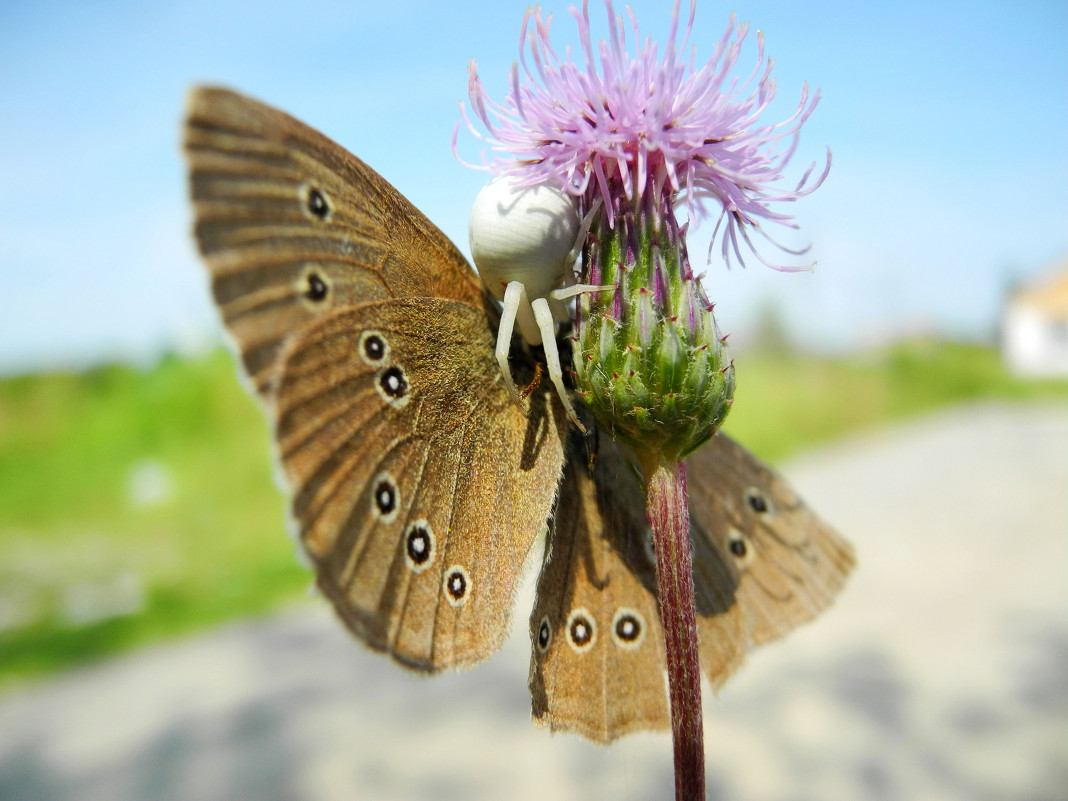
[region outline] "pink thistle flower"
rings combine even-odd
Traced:
[[[647,514],[657,555],[657,589],[664,634],[678,798],[704,797],[701,693],[684,457],[709,439],[724,420],[733,402],[734,368],[698,278],[693,275],[687,254],[685,226],[679,226],[674,209],[681,197],[694,221],[718,203],[719,215],[710,250],[718,235],[724,260],[743,262],[742,245],[766,265],[782,270],[806,269],[771,263],[756,251],[752,230],[789,254],[804,254],[775,243],[761,227],[767,223],[798,227],[776,204],[793,202],[817,189],[827,176],[831,160],[813,181],[814,164],[792,190],[778,187],[797,147],[800,130],[819,100],[804,88],[795,114],[777,125],[759,123],[776,92],[759,32],[756,66],[744,81],[732,75],[749,28],[731,21],[708,62],[699,68],[679,58],[693,29],[694,1],[678,50],[679,2],[674,5],[669,37],[662,54],[651,39],[641,45],[633,13],[628,27],[608,0],[609,39],[593,44],[587,3],[571,13],[577,21],[584,68],[574,62],[569,48],[560,59],[549,41],[550,20],[537,8],[527,12],[521,34],[520,62],[512,67],[509,91],[500,105],[488,97],[472,61],[469,70],[469,95],[474,112],[489,133],[482,137],[464,112],[468,127],[500,154],[483,168],[510,177],[513,188],[547,187],[555,191],[582,244],[582,270],[571,330],[574,392],[600,428],[629,445],[645,478]],[[544,270],[551,282],[560,278],[558,255]],[[534,274],[510,256],[507,268],[525,276]],[[491,214],[485,227],[494,230]]]
[[[578,198],[583,213],[602,198],[610,226],[614,225],[613,197],[640,198],[652,183],[657,197],[682,197],[692,220],[701,220],[710,201],[719,205],[719,216],[709,252],[719,235],[723,257],[729,266],[731,254],[743,265],[742,244],[763,263],[778,270],[808,269],[769,262],[756,249],[749,228],[785,252],[798,256],[808,250],[789,250],[771,239],[761,225],[767,222],[797,229],[792,216],[772,207],[776,204],[793,202],[819,188],[829,172],[831,157],[814,181],[812,164],[792,189],[777,186],[797,147],[800,129],[816,106],[820,95],[803,87],[796,113],[777,124],[760,124],[760,118],[777,92],[770,60],[765,59],[763,33],[757,32],[757,64],[744,82],[733,75],[749,25],[736,23],[733,15],[710,60],[699,68],[680,58],[694,26],[694,1],[678,48],[679,1],[674,6],[669,37],[661,57],[653,40],[640,44],[637,22],[628,8],[633,45],[627,42],[628,26],[608,0],[609,41],[592,42],[587,1],[571,12],[577,22],[584,68],[572,61],[570,47],[561,60],[550,43],[550,17],[536,7],[525,15],[520,41],[520,64],[513,64],[509,90],[502,104],[495,103],[486,93],[473,60],[469,67],[469,95],[473,110],[489,134],[482,137],[463,113],[469,128],[497,152],[508,154],[484,166],[495,174],[507,174],[517,186],[552,185]]]

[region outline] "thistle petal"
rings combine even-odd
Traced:
[[[678,48],[686,48],[694,23],[694,3],[679,38],[679,1],[674,4],[670,31],[662,57],[651,39],[642,44],[634,14],[629,12],[633,36],[629,42],[623,17],[616,15],[611,0],[606,0],[609,37],[594,45],[587,2],[571,12],[577,25],[583,68],[571,61],[570,49],[562,61],[551,46],[549,20],[537,6],[524,17],[518,69],[512,71],[509,91],[501,105],[491,102],[472,62],[469,99],[496,152],[504,153],[486,165],[493,173],[510,175],[519,186],[549,184],[580,198],[580,211],[585,214],[595,195],[603,199],[611,226],[615,219],[611,195],[618,191],[631,201],[642,196],[650,183],[658,184],[657,190],[681,195],[691,219],[706,217],[709,203],[731,213],[721,219],[724,255],[731,251],[744,264],[740,244],[775,269],[797,269],[762,257],[743,230],[761,220],[794,227],[792,215],[773,210],[772,205],[792,202],[816,190],[827,177],[831,154],[819,173],[812,164],[794,189],[776,187],[796,150],[798,133],[818,103],[819,95],[803,87],[795,114],[780,123],[760,126],[759,121],[775,94],[771,60],[765,57],[763,33],[757,32],[757,61],[743,83],[733,74],[749,31],[748,24],[736,24],[733,14],[709,61],[697,68],[678,59]]]

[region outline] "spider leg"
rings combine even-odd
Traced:
[[[495,354],[506,388],[516,405],[522,407],[520,396],[513,379],[508,361],[517,314],[521,307],[529,307],[526,297],[525,287],[521,282],[513,281],[507,285],[503,300],[503,306],[496,345]]]
[[[555,321],[548,302],[545,298],[536,298],[532,304],[533,313],[541,332],[542,343],[546,359],[549,375],[557,391],[559,397],[571,421],[585,434],[586,430],[579,420],[572,404],[563,380],[562,369],[555,334]]]
[[[586,292],[609,291],[617,288],[613,285],[601,285],[573,284],[566,287],[554,290],[548,296],[555,300],[562,301]]]

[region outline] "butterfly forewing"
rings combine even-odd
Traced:
[[[197,243],[211,273],[212,291],[226,326],[235,339],[254,387],[265,401],[271,402],[282,344],[310,321],[336,308],[389,297],[434,296],[480,305],[481,283],[454,245],[375,171],[321,134],[278,110],[224,89],[203,88],[192,91],[185,131],[185,147],[190,166]]]
[[[552,728],[576,732],[602,743],[636,730],[668,728],[669,722],[662,632],[655,583],[655,554],[645,516],[641,482],[617,444],[602,437],[590,460],[581,447],[572,447],[553,523],[531,623],[533,650],[530,679],[534,717]],[[804,505],[785,481],[725,435],[718,434],[687,459],[697,623],[702,670],[717,689],[742,665],[749,648],[777,638],[814,617],[833,600],[854,564],[851,547]],[[587,620],[594,637],[586,647],[575,647],[575,619]],[[634,621],[640,621],[645,640],[637,648],[623,648],[637,629]]]
[[[509,400],[493,355],[496,318],[476,275],[450,241],[378,174],[319,133],[279,111],[229,91],[209,88],[192,92],[185,132],[198,245],[210,271],[213,294],[254,387],[275,423],[279,451],[302,544],[316,566],[318,583],[353,632],[406,665],[429,671],[472,663],[488,657],[504,639],[521,565],[551,509],[563,461],[559,405],[536,391],[527,417]]]

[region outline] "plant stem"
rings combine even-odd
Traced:
[[[676,801],[703,800],[705,787],[700,667],[695,612],[695,606],[685,468],[682,461],[650,455],[642,464],[646,479],[647,515],[652,529],[656,558],[658,592],[665,639],[673,739]]]

